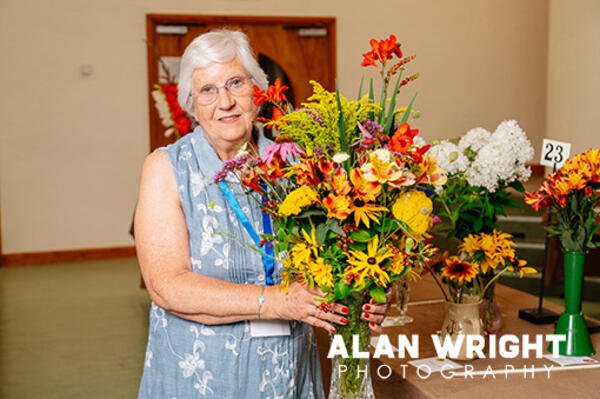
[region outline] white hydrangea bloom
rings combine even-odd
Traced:
[[[488,143],[492,135],[489,131],[485,129],[480,127],[476,127],[468,131],[460,140],[458,144],[458,147],[462,153],[469,148],[476,153],[485,145]]]
[[[465,171],[469,165],[469,161],[465,155],[460,151],[458,146],[451,142],[446,140],[442,140],[437,144],[432,146],[428,152],[431,155],[437,160],[439,168],[440,167],[449,174]]]
[[[489,138],[488,142],[480,148],[475,159],[465,173],[468,183],[473,186],[483,186],[493,193],[498,187],[501,182],[510,183],[516,180],[525,181],[530,177],[531,170],[524,164],[533,158],[533,148],[526,135],[515,121],[503,121]]]

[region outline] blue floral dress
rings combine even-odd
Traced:
[[[152,303],[150,313],[150,325],[144,368],[138,399],[236,398],[252,399],[259,398],[282,399],[292,398],[303,399],[324,397],[315,338],[312,326],[300,322],[290,321],[290,336],[251,337],[249,321],[218,325],[206,325],[177,317]],[[221,169],[222,162],[204,136],[202,129],[198,127],[172,145],[159,149],[166,152],[171,162],[188,228],[191,264],[194,272],[240,284],[265,285],[265,272],[260,254],[243,248],[239,243],[225,238],[217,232],[228,231],[248,243],[252,241],[218,187],[211,182],[215,172]],[[262,232],[262,212],[255,202],[233,189],[239,203],[258,233]],[[261,154],[270,142],[259,133],[258,144]],[[273,278],[276,284],[280,282],[280,264],[276,264]],[[210,295],[199,291],[197,295]]]

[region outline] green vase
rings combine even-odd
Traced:
[[[558,343],[558,351],[560,355],[573,356],[587,356],[595,354],[594,350],[581,308],[581,299],[586,252],[574,252],[564,251],[564,273],[565,295],[565,311],[562,312],[556,326],[555,334],[560,335],[566,335],[566,340]],[[554,344],[550,344],[549,350],[552,351]]]

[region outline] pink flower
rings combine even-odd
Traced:
[[[287,158],[291,156],[292,159],[296,159],[296,156],[306,156],[306,154],[302,148],[285,137],[280,136],[276,139],[276,143],[272,144],[265,148],[263,156],[264,163],[270,164],[274,157],[277,156],[281,161],[286,162]]]

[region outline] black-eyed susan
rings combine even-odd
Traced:
[[[517,271],[518,271],[520,279],[521,278],[527,274],[537,273],[537,270],[531,267],[525,266],[528,263],[524,260],[520,260],[516,259],[515,260],[512,265],[507,270],[512,272]]]
[[[314,228],[310,234],[303,228],[301,232],[305,241],[297,243],[292,247],[291,251],[293,262],[296,267],[299,267],[299,265],[306,265],[319,256],[319,251],[322,247],[317,243]]]
[[[364,288],[366,285],[365,279],[371,278],[380,282],[384,287],[390,280],[388,273],[382,269],[382,263],[387,259],[394,255],[387,247],[379,247],[379,239],[375,235],[369,242],[367,246],[367,253],[360,251],[350,250],[351,257],[348,261],[349,267],[346,271],[346,274],[353,274],[357,287]]]
[[[370,226],[370,220],[372,220],[379,225],[379,220],[382,212],[387,210],[387,208],[379,205],[366,202],[360,198],[355,198],[350,205],[350,211],[353,213],[355,224],[357,227],[361,221],[368,229]]]
[[[464,261],[462,261],[456,256],[452,256],[445,260],[445,264],[441,269],[443,277],[447,277],[451,280],[457,280],[461,284],[465,281],[469,282],[476,277],[479,272],[479,267],[477,264]]]

